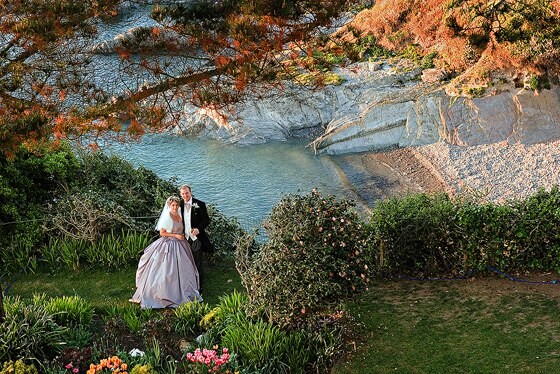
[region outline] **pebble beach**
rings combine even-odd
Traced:
[[[417,157],[430,164],[435,178],[444,181],[448,192],[454,195],[463,194],[472,194],[479,197],[483,201],[501,203],[513,199],[518,200],[534,193],[540,188],[549,190],[556,185],[560,185],[560,141],[551,142],[528,145],[520,144],[509,144],[505,142],[485,145],[463,147],[441,142],[413,148]]]

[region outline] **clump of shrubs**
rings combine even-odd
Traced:
[[[371,233],[371,247],[376,261],[373,265],[378,271],[419,275],[461,274],[473,270],[483,270],[488,266],[511,271],[532,269],[560,271],[560,216],[557,211],[560,201],[560,188],[554,187],[549,191],[541,190],[524,200],[506,202],[502,204],[488,203],[478,203],[472,198],[451,199],[446,194],[430,195],[422,194],[382,201],[373,209],[369,226]]]
[[[269,239],[254,252],[251,239],[240,241],[238,252],[237,266],[251,301],[250,312],[257,314],[263,312],[269,321],[282,325],[292,325],[300,321],[330,312],[331,306],[347,296],[367,288],[369,256],[367,234],[351,202],[344,200],[337,200],[332,196],[324,196],[316,190],[307,195],[288,195],[276,205],[263,225]]]

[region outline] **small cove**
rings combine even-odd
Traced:
[[[335,195],[340,198],[356,198],[348,180],[336,162],[336,156],[316,155],[307,147],[305,141],[296,141],[264,144],[242,147],[204,139],[192,139],[166,134],[146,135],[141,142],[124,144],[111,144],[104,147],[107,152],[120,155],[137,167],[142,166],[152,170],[160,177],[166,179],[175,178],[178,184],[190,184],[196,197],[215,206],[227,215],[237,217],[243,227],[250,228],[258,226],[280,199],[290,193],[307,194],[315,187],[322,193]]]

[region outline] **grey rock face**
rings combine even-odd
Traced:
[[[536,93],[531,90],[510,88],[494,95],[481,98],[460,98],[448,96],[445,92],[443,82],[428,83],[419,79],[422,72],[417,69],[401,69],[380,63],[361,63],[336,71],[343,79],[343,84],[336,86],[328,86],[318,91],[310,91],[295,85],[271,93],[262,100],[252,100],[236,108],[237,116],[223,123],[210,115],[202,115],[200,110],[193,109],[197,113],[185,127],[192,127],[204,119],[205,136],[243,144],[250,144],[290,139],[295,134],[310,133],[319,128],[323,132],[310,143],[316,151],[337,154],[370,151],[379,151],[390,148],[425,145],[441,141],[455,145],[468,146],[502,142],[532,144],[560,138],[560,88],[556,87]]]

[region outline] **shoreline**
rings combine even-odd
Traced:
[[[405,148],[379,153],[375,157],[379,159],[387,159],[394,169],[399,173],[421,187],[422,191],[427,193],[444,192],[452,196],[468,196],[476,198],[480,203],[489,202],[501,204],[507,201],[523,199],[543,188],[548,191],[554,186],[560,185],[560,140],[526,145],[518,143],[512,145],[505,142],[465,147],[442,142],[421,146]],[[410,166],[415,160],[417,165]]]
[[[519,200],[535,193],[541,188],[548,191],[554,186],[560,185],[560,140],[526,145],[518,143],[510,144],[504,142],[466,147],[440,142],[422,146],[399,148],[377,153],[364,153],[340,156],[338,163],[341,170],[347,177],[352,191],[358,198],[358,205],[366,205],[359,210],[366,213],[380,200],[392,197],[401,197],[411,193],[446,193],[452,197],[468,196],[474,198],[480,203],[491,202],[501,204],[511,200]]]

